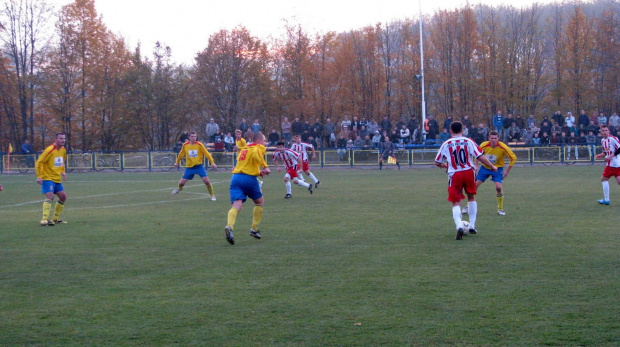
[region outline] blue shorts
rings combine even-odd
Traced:
[[[497,172],[493,172],[492,170],[488,169],[483,166],[480,166],[480,168],[476,178],[477,181],[481,181],[483,182],[490,176],[492,181],[495,182],[502,183],[503,179],[503,167],[499,167]]]
[[[241,200],[245,203],[247,196],[253,200],[257,200],[263,196],[259,186],[258,177],[240,173],[232,174],[232,177],[229,190],[230,194],[231,203],[237,200]]]
[[[186,168],[182,177],[183,179],[192,180],[194,176],[194,175],[198,175],[202,178],[208,175],[207,174],[207,173],[203,163],[195,166]]]
[[[41,186],[41,193],[44,194],[52,192],[50,193],[56,194],[61,191],[64,191],[64,187],[63,187],[62,183],[56,183],[50,180],[43,180]]]

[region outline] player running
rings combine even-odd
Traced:
[[[603,189],[604,197],[602,200],[598,200],[598,203],[604,205],[610,205],[610,193],[609,180],[611,177],[615,177],[618,184],[620,185],[620,157],[617,155],[620,154],[620,143],[617,137],[610,135],[609,127],[603,124],[600,128],[600,133],[602,137],[601,143],[603,150],[603,152],[595,156],[596,159],[605,158],[606,164],[601,179]]]
[[[496,172],[497,168],[486,158],[478,145],[470,139],[462,136],[463,130],[462,122],[455,121],[450,124],[450,132],[452,137],[444,142],[439,149],[435,161],[436,166],[447,169],[449,179],[448,194],[447,200],[452,203],[452,215],[457,229],[456,240],[462,240],[464,232],[461,226],[461,214],[460,201],[464,199],[463,190],[465,190],[468,200],[470,231],[471,234],[477,234],[476,230],[477,204],[475,198],[476,190],[476,186],[474,178],[474,157],[489,167],[491,171]]]
[[[204,166],[203,161],[206,156],[213,169],[217,169],[217,167],[212,156],[203,144],[197,141],[197,136],[196,132],[190,132],[189,137],[189,141],[184,143],[178,155],[174,165],[176,169],[184,156],[186,159],[186,167],[183,175],[176,188],[172,191],[172,195],[178,194],[181,191],[188,180],[192,180],[195,175],[199,175],[207,187],[211,201],[216,201],[212,184],[211,184]]]
[[[286,171],[284,178],[287,194],[286,192],[285,199],[292,198],[291,179],[296,184],[307,188],[311,195],[313,192],[312,185],[299,179],[298,174],[298,169],[302,164],[302,156],[298,153],[290,149],[285,148],[284,142],[281,141],[277,143],[277,148],[273,155],[273,159],[277,172],[282,171],[278,165],[278,161],[282,162],[285,167]]]
[[[230,183],[230,201],[233,205],[228,212],[228,220],[224,231],[226,234],[226,241],[232,245],[236,244],[233,235],[233,230],[237,219],[237,215],[243,207],[243,204],[248,197],[254,201],[254,210],[252,213],[252,227],[249,235],[259,240],[262,237],[258,229],[258,225],[263,217],[263,207],[265,200],[258,184],[258,176],[266,176],[271,172],[265,161],[265,136],[261,133],[256,133],[251,144],[246,146],[239,150],[239,155],[237,161]]]
[[[53,144],[47,147],[39,157],[35,167],[37,179],[37,183],[41,185],[41,191],[45,196],[45,200],[43,203],[42,218],[40,222],[40,226],[53,226],[56,224],[66,224],[67,222],[60,219],[60,215],[64,207],[67,196],[61,181],[66,181],[65,162],[66,164],[66,151],[64,146],[66,141],[66,135],[63,133],[57,133]],[[49,218],[54,195],[57,195],[59,200],[55,205],[53,217]]]
[[[312,159],[316,161],[316,152],[314,147],[312,144],[306,143],[301,141],[301,135],[295,135],[293,138],[293,143],[290,149],[302,155],[302,164],[300,167],[300,171],[302,171],[311,178],[314,182],[314,188],[317,188],[319,186],[320,182],[309,169],[309,159],[307,151],[308,149],[312,151]],[[299,177],[303,182],[303,176],[299,173]]]
[[[503,180],[507,177],[517,159],[517,158],[513,151],[504,143],[499,140],[499,134],[495,131],[491,131],[489,134],[489,140],[481,144],[480,147],[485,155],[489,160],[493,164],[497,167],[497,172],[493,172],[490,167],[483,164],[478,171],[476,178],[476,187],[478,188],[490,176],[492,181],[495,183],[496,193],[496,197],[498,205],[498,215],[506,215],[503,208],[504,204],[504,197],[502,184]],[[508,166],[504,172],[504,157],[509,157],[510,161]],[[468,214],[468,209],[466,206],[462,211],[463,214]]]

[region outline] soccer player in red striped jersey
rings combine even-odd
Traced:
[[[596,159],[604,158],[607,161],[601,179],[603,189],[604,197],[602,200],[598,200],[598,204],[610,205],[610,195],[609,180],[611,177],[615,177],[618,184],[620,185],[620,157],[617,155],[620,154],[620,143],[617,137],[610,135],[609,127],[603,124],[600,128],[600,133],[602,137],[601,144],[603,148],[603,152],[595,156]]]
[[[319,186],[320,182],[309,169],[309,158],[307,150],[311,150],[312,154],[312,159],[316,161],[316,152],[314,147],[312,144],[306,143],[301,141],[301,135],[295,135],[293,138],[293,143],[290,149],[302,155],[302,164],[300,167],[300,171],[302,171],[311,178],[314,182],[314,188],[317,188]],[[299,173],[299,177],[303,182],[303,176]]]
[[[475,226],[477,214],[477,204],[475,199],[475,195],[477,191],[474,174],[475,168],[475,159],[477,159],[492,170],[493,172],[497,172],[498,168],[487,159],[478,145],[470,139],[462,135],[463,131],[463,126],[461,122],[455,121],[450,124],[450,132],[452,137],[443,143],[438,151],[435,161],[435,165],[446,169],[449,177],[448,196],[447,200],[452,203],[452,215],[456,226],[457,232],[456,239],[461,241],[464,234],[461,224],[461,212],[460,203],[463,198],[464,200],[463,189],[467,195],[469,215],[470,233],[475,234],[477,231]]]
[[[285,148],[284,143],[281,141],[277,143],[277,149],[273,155],[273,160],[277,171],[280,172],[281,170],[277,163],[280,162],[284,165],[286,172],[284,179],[287,193],[284,198],[288,199],[292,197],[291,180],[296,184],[307,188],[311,195],[313,192],[312,185],[299,179],[298,174],[298,170],[302,163],[302,155],[290,149]]]

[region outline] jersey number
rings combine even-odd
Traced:
[[[452,152],[452,155],[455,165],[465,165],[468,163],[467,156],[466,152],[464,148],[458,148]]]
[[[248,151],[247,150],[243,150],[240,154],[238,159],[239,161],[243,161],[247,158],[246,157]]]

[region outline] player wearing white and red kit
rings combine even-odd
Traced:
[[[618,184],[620,185],[620,157],[617,155],[620,154],[620,143],[617,137],[610,135],[609,127],[603,124],[600,128],[600,133],[602,137],[601,144],[602,144],[603,152],[595,156],[596,159],[603,158],[607,161],[601,179],[603,189],[604,197],[602,200],[598,200],[598,204],[610,205],[610,200],[609,196],[610,192],[609,183],[609,178],[615,177]]]
[[[293,143],[290,149],[302,155],[302,164],[299,171],[302,171],[310,177],[314,182],[314,188],[317,188],[319,186],[320,182],[309,169],[309,158],[307,150],[311,150],[312,154],[312,159],[316,161],[316,154],[314,146],[312,144],[301,142],[301,135],[295,135],[293,138]],[[300,179],[304,180],[302,175],[299,174]]]
[[[291,180],[296,184],[307,188],[311,195],[313,192],[312,185],[300,180],[298,176],[298,169],[302,162],[302,155],[290,149],[285,148],[284,142],[277,142],[277,149],[273,155],[273,160],[277,171],[280,172],[281,170],[277,163],[280,162],[284,164],[286,171],[284,178],[287,193],[284,198],[288,199],[292,197]]]
[[[448,201],[452,202],[452,213],[457,231],[456,239],[461,241],[464,233],[461,227],[461,214],[460,201],[464,198],[463,189],[468,196],[468,208],[470,217],[469,222],[471,226],[470,233],[474,234],[477,233],[475,226],[477,214],[477,204],[475,200],[476,188],[474,170],[475,172],[475,158],[492,169],[493,173],[497,171],[497,167],[492,164],[484,155],[482,151],[478,145],[470,139],[462,136],[463,126],[458,120],[450,124],[450,130],[452,137],[443,143],[438,151],[435,161],[436,166],[446,169],[449,177],[448,196]]]

